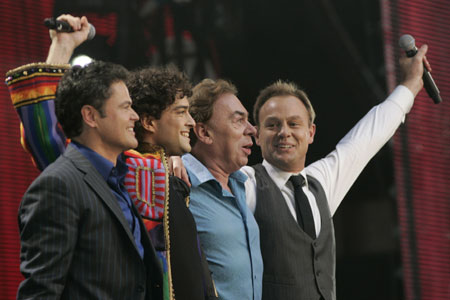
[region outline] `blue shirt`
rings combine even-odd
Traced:
[[[245,199],[245,188],[244,184],[247,177],[241,171],[236,171],[229,176],[229,186],[233,192],[233,194],[223,189],[220,184],[203,164],[190,154],[186,154],[182,158],[189,175],[191,183],[190,203],[189,207],[196,221],[198,234],[210,267],[220,299],[229,300],[261,300],[262,286],[263,263],[260,249],[259,230],[253,215],[247,207]]]
[[[111,191],[115,196],[127,222],[128,222],[141,258],[144,258],[144,249],[141,240],[141,235],[139,223],[137,216],[132,212],[131,205],[133,205],[127,192],[123,185],[124,179],[128,171],[128,168],[120,154],[115,167],[112,162],[111,162],[99,154],[87,147],[79,143],[72,141],[72,144],[86,157],[105,180],[110,188]]]

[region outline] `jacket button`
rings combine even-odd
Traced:
[[[317,271],[316,273],[317,277],[319,277],[321,273],[321,271]]]
[[[137,289],[137,290],[139,293],[143,293],[145,290],[143,286],[141,285],[139,285]]]

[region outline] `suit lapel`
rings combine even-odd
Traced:
[[[136,250],[139,254],[133,235],[115,196],[111,191],[109,187],[103,178],[95,168],[76,148],[69,144],[63,155],[72,161],[76,168],[85,174],[84,180],[98,196],[106,205],[117,219],[119,221]],[[134,213],[137,210],[133,210]]]

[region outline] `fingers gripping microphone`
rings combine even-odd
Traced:
[[[72,32],[74,31],[70,24],[68,22],[60,20],[56,20],[55,18],[47,18],[45,19],[44,20],[44,25],[49,29],[53,29],[59,32]],[[87,39],[90,40],[94,38],[96,33],[95,27],[91,24],[89,22],[89,31]]]
[[[442,99],[440,95],[440,92],[432,77],[430,73],[424,65],[423,77],[424,86],[427,93],[434,102],[436,104],[442,103]],[[399,43],[400,47],[406,52],[407,57],[411,57],[415,56],[418,51],[417,47],[415,46],[415,42],[414,38],[410,35],[407,34],[400,37]]]

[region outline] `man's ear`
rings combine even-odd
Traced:
[[[97,127],[97,122],[98,118],[101,118],[101,116],[97,109],[90,105],[84,105],[81,109],[81,115],[83,120],[86,125],[87,126],[93,128]]]
[[[208,127],[205,123],[199,122],[197,123],[196,123],[193,129],[193,130],[197,137],[198,141],[199,141],[205,144],[210,144],[214,141],[213,140],[211,136],[211,133]]]
[[[313,143],[316,130],[316,126],[313,122],[313,125],[312,123],[309,129],[309,135],[308,144],[312,144]]]
[[[155,133],[157,129],[157,121],[155,117],[147,115],[148,116],[145,116],[141,117],[140,122],[142,127],[147,131],[151,133]]]
[[[259,139],[259,128],[256,124],[255,127],[256,131],[255,138],[255,143],[259,146],[260,146]]]

